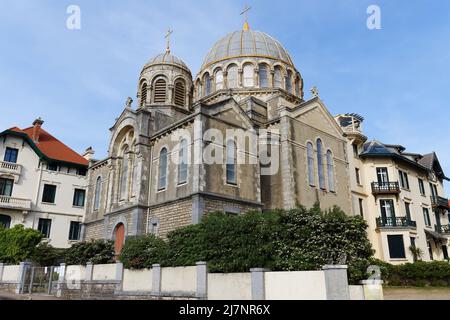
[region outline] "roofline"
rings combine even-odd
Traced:
[[[39,156],[39,158],[47,161],[48,162],[56,162],[60,164],[63,164],[87,169],[89,165],[86,165],[79,163],[70,162],[62,160],[54,159],[49,157],[42,152],[28,135],[24,132],[19,132],[8,129],[0,133],[0,137],[6,135],[18,136],[26,140],[35,153]]]
[[[418,163],[408,159],[400,155],[396,154],[389,153],[385,153],[373,154],[367,153],[365,154],[363,153],[359,155],[359,157],[368,158],[372,157],[375,158],[395,158],[395,159],[403,161],[412,165],[424,171],[428,172],[431,171],[427,168],[423,166]]]

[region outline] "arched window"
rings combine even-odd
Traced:
[[[321,139],[318,139],[317,142],[317,161],[318,167],[319,185],[320,189],[325,189],[325,180],[324,176],[323,159],[323,147]]]
[[[260,64],[259,67],[259,87],[261,88],[265,88],[269,87],[268,70],[268,66],[265,64]]]
[[[335,192],[334,172],[333,157],[333,156],[331,151],[329,150],[328,150],[326,155],[327,159],[327,165],[328,183],[329,191]]]
[[[167,171],[168,157],[167,150],[168,149],[164,148],[160,151],[159,166],[159,178],[158,189],[161,190],[166,188],[167,186]]]
[[[280,67],[275,67],[274,78],[274,87],[277,88],[282,88],[282,71]]]
[[[292,72],[289,70],[288,70],[286,78],[285,85],[286,91],[289,91],[287,92],[292,93]]]
[[[7,215],[4,215],[0,214],[0,226],[4,227],[5,229],[9,229],[11,224],[11,217]]]
[[[232,184],[236,184],[236,146],[234,141],[230,139],[227,143],[226,148],[226,179],[227,183]]]
[[[166,101],[166,82],[164,79],[160,79],[155,82],[154,91],[154,103],[165,103]]]
[[[310,187],[315,185],[314,163],[313,144],[310,142],[308,142],[307,145],[307,151],[308,171],[308,179]]]
[[[186,99],[186,95],[185,82],[181,79],[176,81],[174,90],[175,92],[175,100],[174,98],[175,105],[182,107],[186,106],[185,105]]]
[[[216,90],[220,90],[224,88],[223,79],[223,74],[222,70],[218,70],[215,74],[215,84]]]
[[[187,140],[183,138],[180,142],[179,158],[178,171],[178,183],[181,184],[186,182],[187,180],[188,160],[188,149]]]
[[[96,181],[94,199],[94,211],[97,211],[99,208],[100,203],[101,191],[102,186],[101,177],[99,176]]]
[[[129,162],[128,149],[126,148],[124,151],[121,165],[120,184],[120,200],[126,199],[127,195],[128,178]]]
[[[147,98],[147,83],[143,83],[141,87],[141,96],[140,105],[141,107],[145,106]]]
[[[254,70],[253,65],[249,64],[246,64],[243,69],[243,83],[244,87],[253,87],[254,85]]]
[[[209,96],[207,95],[211,94],[211,79],[209,73],[206,73],[203,78],[203,80],[205,91],[205,96]]]
[[[227,82],[228,88],[232,89],[233,88],[237,88],[238,86],[238,69],[236,65],[232,65],[232,66],[228,68]]]

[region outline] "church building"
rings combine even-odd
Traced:
[[[202,216],[210,212],[222,211],[228,214],[239,214],[252,210],[260,211],[277,208],[291,209],[301,204],[309,208],[318,201],[323,209],[337,205],[347,212],[352,213],[352,201],[347,150],[347,140],[342,129],[321,100],[316,89],[312,89],[312,97],[305,100],[302,76],[287,51],[280,42],[263,32],[251,30],[246,22],[242,30],[231,32],[212,46],[196,76],[181,59],[172,54],[168,44],[166,51],[152,58],[143,67],[137,82],[137,102],[134,107],[131,98],[112,127],[107,159],[90,160],[84,234],[85,239],[114,239],[117,253],[128,236],[150,233],[163,237],[177,228],[199,222]]]

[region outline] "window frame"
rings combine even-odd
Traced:
[[[69,235],[68,240],[71,241],[79,241],[81,236],[81,230],[82,226],[81,222],[75,221],[70,221],[69,231]],[[72,236],[75,234],[77,237]],[[77,227],[74,227],[75,226]]]
[[[387,234],[387,239],[389,254],[390,259],[395,260],[402,260],[406,259],[406,255],[405,244],[403,235],[393,234]],[[395,243],[394,239],[400,239],[402,240],[397,243]],[[393,256],[393,253],[398,253],[394,250],[399,250],[398,254],[395,255],[397,256]],[[400,246],[398,248],[394,248],[395,244],[396,245]]]
[[[43,189],[42,195],[41,202],[45,204],[55,204],[56,202],[56,196],[57,186],[52,184],[44,184]],[[46,188],[51,188],[51,190],[53,190],[52,196],[51,194],[52,201],[45,201],[50,199],[45,198],[48,196],[48,192]]]
[[[52,220],[53,219],[43,218],[39,218],[38,223],[37,231],[41,232],[42,233],[44,237],[42,238],[46,239],[50,239],[51,234]],[[48,223],[48,225],[44,225],[44,223]],[[46,230],[41,230],[44,229],[44,226]],[[46,231],[45,233],[42,231]]]
[[[168,178],[167,180],[168,174],[168,148],[166,147],[162,147],[159,153],[158,176],[158,191],[162,191],[167,189],[167,184]],[[162,158],[164,160],[164,167],[163,164]],[[163,157],[163,153],[164,154],[164,158]]]
[[[4,162],[13,163],[17,163],[18,157],[19,149],[10,147],[6,147],[4,157]],[[13,159],[11,159],[11,156],[14,155]],[[12,161],[13,160],[15,161]]]
[[[319,137],[316,142],[317,162],[318,169],[319,187],[322,190],[326,190],[325,175],[324,169],[323,152],[323,143],[322,141]]]
[[[188,147],[188,143],[187,139],[183,138],[180,141],[179,157],[178,170],[178,185],[182,185],[187,183],[188,177],[188,162],[189,156]]]
[[[237,147],[236,142],[232,139],[231,139],[227,141],[226,146],[226,173],[225,171],[226,179],[226,184],[232,185],[235,186],[237,185],[237,167],[236,163],[237,155]],[[232,163],[230,163],[231,158],[233,158]],[[231,178],[230,173],[232,173],[232,177]],[[230,153],[230,150],[232,150],[232,153]]]
[[[76,207],[80,208],[84,208],[86,199],[86,190],[84,189],[75,188],[74,191],[73,202],[73,206]],[[79,204],[80,200],[80,196],[82,193],[82,203],[81,205]]]
[[[308,182],[311,187],[315,187],[316,186],[315,175],[315,168],[314,151],[314,147],[312,142],[308,142],[307,145],[307,158],[308,178]]]
[[[11,197],[12,197],[12,195],[14,187],[14,180],[12,179],[2,177],[1,179],[0,177],[0,196]],[[8,189],[9,193],[7,194],[6,190],[7,191]]]

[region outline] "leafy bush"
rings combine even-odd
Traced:
[[[395,286],[450,286],[450,264],[446,261],[432,261],[430,262],[418,261],[414,263],[408,263],[400,265],[389,265],[390,272],[384,279],[388,285]]]
[[[37,264],[41,266],[54,266],[59,264],[64,261],[65,249],[56,248],[46,243],[40,243],[35,249],[31,257],[32,261]]]
[[[119,259],[123,264],[125,268],[137,269],[146,268],[150,268],[154,264],[158,263],[163,264],[167,253],[167,245],[165,241],[151,234],[146,235],[136,236],[128,238],[121,252]]]
[[[112,263],[114,260],[114,248],[113,241],[101,240],[92,240],[87,242],[81,242],[73,244],[65,253],[64,262],[69,265],[86,265],[89,261],[93,264],[101,264]]]
[[[358,265],[364,264],[374,254],[366,233],[367,223],[360,216],[349,216],[336,207],[323,213],[317,205],[313,209],[308,210],[303,207],[287,211],[281,213],[280,223],[282,227],[276,242],[276,259],[275,270],[313,270],[318,269],[327,264],[348,264],[350,271],[350,281],[354,282],[359,280],[362,275],[352,273]]]
[[[33,253],[36,247],[40,242],[43,236],[41,233],[33,229],[26,228],[22,225],[16,225],[12,228],[6,229],[0,225],[0,261],[5,263],[16,264],[29,259]]]
[[[155,239],[140,237],[134,240],[128,240],[120,259],[128,265],[136,268],[149,267],[153,263],[159,263],[166,266],[180,266],[193,265],[199,261],[207,261],[210,272],[248,272],[250,268],[261,267],[276,271],[293,270],[319,270],[324,264],[349,264],[350,281],[354,283],[367,278],[366,270],[373,252],[366,231],[367,226],[362,218],[348,216],[336,207],[325,213],[317,206],[309,210],[302,207],[288,211],[252,212],[236,216],[229,216],[223,213],[213,213],[206,215],[198,225],[193,225],[175,230],[168,235],[167,244],[157,243]],[[147,248],[152,248],[146,254],[142,254]]]
[[[207,261],[206,256],[204,238],[203,225],[197,224],[178,229],[168,234],[168,245],[166,259],[160,263],[162,264],[172,266],[184,266],[195,265],[196,262],[201,261]]]

